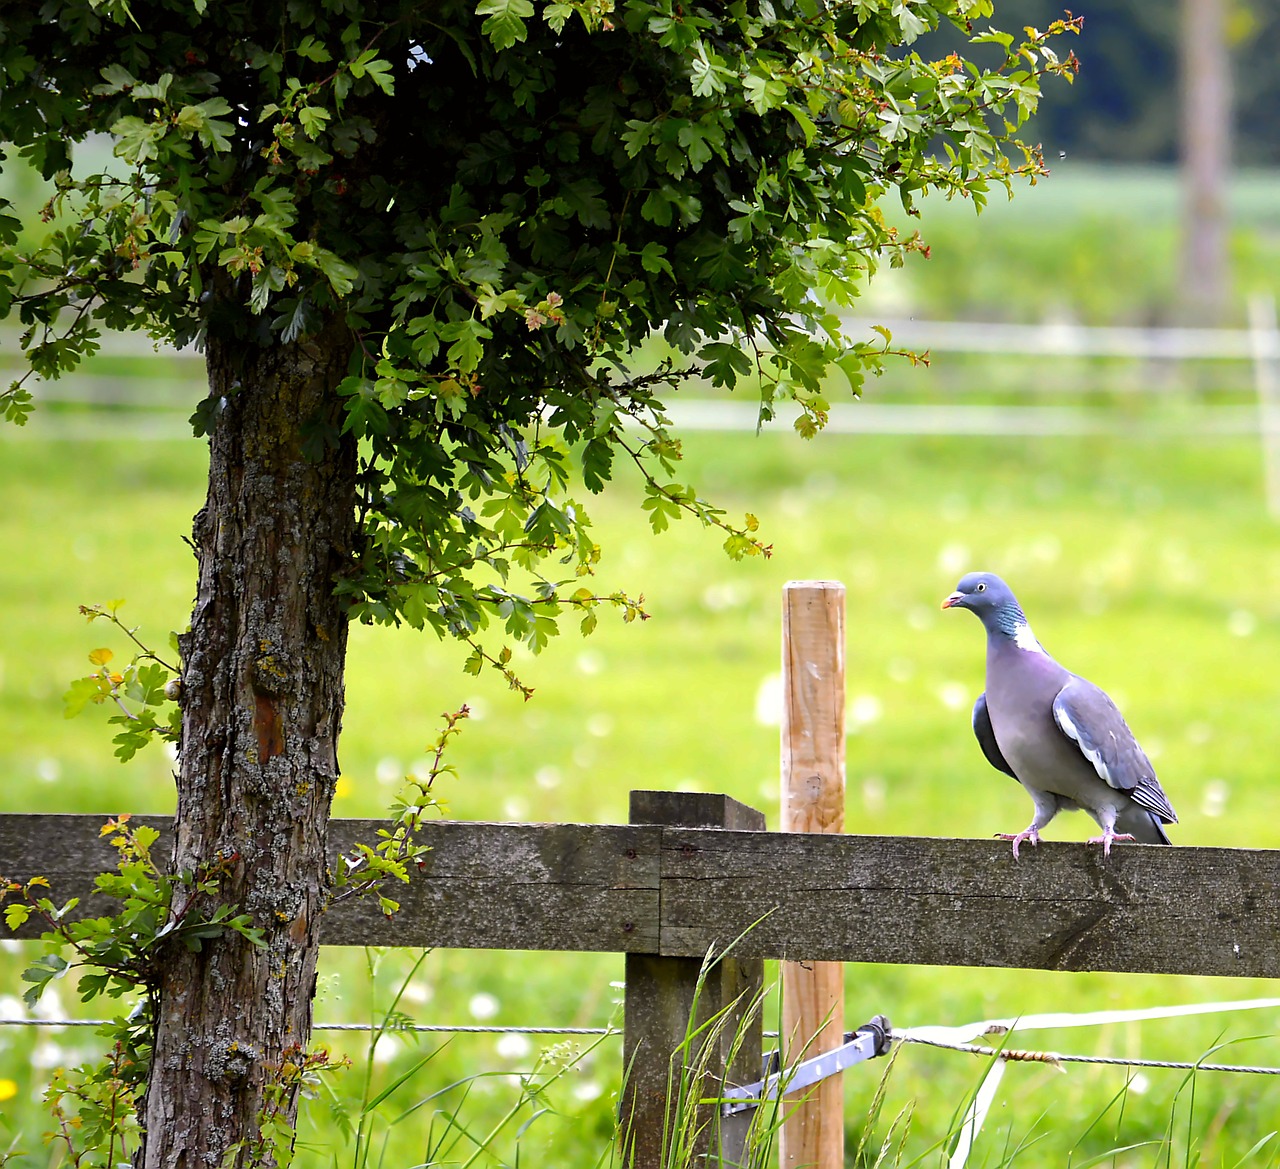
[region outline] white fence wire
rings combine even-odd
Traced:
[[[1132,1056],[1109,1056],[1026,1050],[974,1043],[976,1039],[1008,1036],[1038,1030],[1058,1030],[1251,1011],[1280,1009],[1280,998],[1195,1003],[1136,1009],[1114,1009],[1091,1012],[1060,1012],[982,1020],[960,1025],[929,1025],[892,1030],[893,1043],[925,1046],[985,1058],[990,1064],[966,1112],[948,1162],[948,1169],[964,1169],[998,1094],[1004,1076],[1011,1063],[1039,1063],[1065,1070],[1065,1065],[1077,1064],[1246,1075],[1279,1076],[1280,1066],[1210,1062],[1212,1050],[1197,1060],[1158,1060]],[[411,1024],[391,1029],[387,1033],[494,1034],[595,1036],[622,1035],[621,1028],[489,1025]],[[0,1026],[73,1027],[96,1027],[108,1022],[103,1019],[0,1017]],[[367,1023],[320,1023],[313,1028],[318,1032],[372,1032],[385,1028]],[[777,1038],[777,1032],[765,1032],[767,1037]]]
[[[845,325],[852,339],[875,338],[872,325],[883,325],[892,332],[894,347],[932,353],[1057,361],[1053,377],[1028,377],[1036,385],[1035,404],[908,403],[878,400],[873,390],[865,402],[833,404],[826,429],[835,434],[1018,437],[1071,437],[1106,435],[1149,440],[1193,440],[1252,439],[1260,442],[1268,508],[1280,517],[1280,338],[1274,297],[1257,295],[1250,301],[1248,329],[1101,327],[1062,323],[1027,325],[916,319],[850,318]],[[204,374],[200,353],[159,348],[137,334],[114,334],[104,337],[101,354],[106,358],[146,359],[155,375],[128,377],[83,372],[32,387],[38,401],[90,409],[38,411],[27,428],[0,427],[0,438],[42,437],[73,441],[108,440],[170,441],[190,436],[187,416],[203,390]],[[1121,389],[1152,399],[1160,396],[1161,378],[1150,376],[1151,364],[1190,362],[1245,364],[1251,371],[1253,404],[1214,402],[1215,393],[1202,394],[1176,410],[1144,413],[1077,405],[1041,404],[1042,395]],[[680,395],[669,404],[673,424],[687,431],[755,431],[759,422],[754,402]],[[1128,360],[1147,364],[1131,376],[1102,381],[1094,367],[1063,371],[1061,359]],[[0,332],[0,377],[19,369],[17,334]]]

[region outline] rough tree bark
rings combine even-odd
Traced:
[[[352,441],[325,442],[320,457],[303,455],[303,434],[320,427],[333,439],[341,427],[341,404],[333,389],[346,372],[352,339],[339,317],[314,336],[268,349],[211,334],[206,353],[211,393],[224,401],[211,437],[208,497],[193,526],[200,573],[191,629],[183,638],[183,725],[174,858],[176,872],[221,864],[220,889],[208,902],[250,912],[267,945],[259,949],[231,931],[194,953],[179,948],[166,955],[160,983],[154,1057],[144,1113],[147,1136],[140,1160],[149,1169],[204,1169],[221,1164],[225,1149],[257,1138],[265,1088],[290,1047],[309,1043],[320,917],[326,894],[326,828],[338,771],[336,749],[344,703],[343,674],[348,625],[332,585],[353,544],[356,460]]]

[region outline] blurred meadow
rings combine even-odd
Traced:
[[[1280,654],[1280,530],[1266,512],[1257,436],[1213,436],[1203,420],[1222,405],[1252,406],[1249,364],[937,354],[927,369],[896,361],[864,394],[868,403],[1079,403],[1101,424],[1092,435],[825,434],[808,443],[787,430],[685,432],[685,478],[730,512],[758,514],[773,558],[731,563],[713,533],[685,523],[658,537],[649,532],[633,482],[588,503],[604,553],[599,585],[643,594],[650,621],[628,625],[604,617],[594,636],[561,635],[540,658],[516,652],[519,675],[537,691],[526,703],[495,674],[465,676],[459,649],[407,631],[357,627],[352,634],[337,816],[381,815],[406,773],[423,769],[442,714],[466,703],[473,712],[449,758],[459,771],[439,792],[453,817],[486,820],[624,822],[631,788],[719,790],[762,809],[777,826],[779,593],[787,579],[838,579],[848,586],[848,832],[986,837],[1025,826],[1031,805],[1017,785],[985,764],[969,729],[970,707],[983,682],[983,638],[976,621],[937,607],[963,572],[984,567],[1007,576],[1048,650],[1112,693],[1154,761],[1181,821],[1171,832],[1178,845],[1280,847],[1276,660]],[[77,605],[126,598],[122,617],[157,644],[188,621],[195,564],[183,539],[203,498],[204,444],[180,435],[195,396],[190,363],[145,355],[97,359],[75,401],[45,402],[26,429],[0,431],[0,810],[165,813],[174,805],[170,760],[155,746],[125,766],[113,760],[103,710],[65,721],[60,696],[100,644],[127,656],[123,638],[78,616]],[[928,206],[922,226],[933,255],[877,280],[866,315],[1147,324],[1169,317],[1178,206],[1171,173],[1066,167],[976,219],[970,207]],[[396,1083],[362,1129],[377,1164],[468,1163],[488,1132],[514,1111],[485,1155],[492,1163],[589,1166],[607,1162],[621,1063],[617,1037],[574,1057],[556,1036],[385,1034],[368,1053],[365,1038],[318,1034],[354,1062],[305,1113],[301,1165],[356,1165],[360,1103]],[[1188,1165],[1276,1165],[1280,1080],[1240,1075],[1011,1065],[970,1165]],[[590,1027],[620,1022],[621,957],[440,951],[426,955],[325,950],[317,1021],[375,1021],[393,1007],[420,1023]],[[849,1026],[881,1012],[903,1027],[1045,1011],[1140,1007],[1269,996],[1270,983],[1216,979],[853,966],[846,973]],[[1280,1066],[1279,1014],[1275,1010],[1029,1036],[1015,1046],[1192,1061],[1224,1041],[1218,1060]],[[941,1143],[986,1063],[950,1052],[908,1047],[895,1058],[880,1118],[857,1164],[873,1164],[894,1118],[909,1109],[899,1163],[946,1164]],[[37,1097],[51,1070],[93,1050],[91,1030],[0,1027],[0,1113],[19,1166],[59,1164]],[[1280,225],[1274,175],[1258,173],[1233,189],[1240,292],[1275,291]],[[845,1074],[850,1157],[864,1131],[882,1068],[872,1063]],[[4,941],[0,961],[0,1016],[19,1019],[24,946]],[[76,1014],[74,987],[61,982],[36,1011],[53,1018]],[[1081,815],[1059,817],[1047,837],[1082,841],[1094,826]],[[107,402],[121,386],[146,389],[147,409]],[[541,1095],[519,1074],[570,1067]]]

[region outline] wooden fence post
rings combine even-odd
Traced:
[[[1266,499],[1271,518],[1280,518],[1280,334],[1277,330],[1276,300],[1271,294],[1257,293],[1248,299],[1248,314],[1256,391]]]
[[[784,701],[781,736],[781,831],[835,833],[843,831],[845,798],[845,587],[836,581],[791,581],[783,587],[782,659]],[[781,963],[783,1052],[786,1063],[839,1046],[844,1032],[843,966],[833,962]],[[817,1169],[839,1169],[844,1163],[842,1079],[836,1075],[807,1090],[807,1100],[797,1104],[783,1126],[780,1143],[781,1167],[808,1166]]]
[[[623,1140],[625,1169],[658,1169],[663,1163],[663,1142],[669,1114],[668,1085],[673,1053],[685,1039],[703,960],[695,957],[675,958],[628,952],[625,966]],[[755,1012],[732,1062],[729,1049],[743,1012],[753,1006],[763,990],[763,961],[730,957],[720,960],[705,977],[697,1006],[700,1021],[737,1002],[715,1048],[708,1052],[706,1095],[715,1095],[722,1081],[740,1085],[760,1078],[762,1027],[759,1010]],[[631,824],[764,831],[764,814],[723,795],[647,791],[631,791],[630,820]],[[698,1119],[705,1124],[699,1152],[720,1152],[725,1166],[741,1164],[752,1113],[739,1114],[721,1122],[717,1139],[714,1112],[708,1107]],[[734,939],[727,935],[719,944],[726,945]]]

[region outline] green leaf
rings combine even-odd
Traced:
[[[111,132],[116,139],[114,153],[133,166],[158,158],[158,142],[164,137],[165,129],[163,123],[145,120],[131,115],[122,118],[112,125]]]
[[[388,410],[394,409],[402,405],[407,400],[409,393],[409,385],[401,379],[394,377],[385,377],[377,380],[375,384],[375,391],[381,404]]]
[[[593,179],[580,179],[561,188],[559,193],[583,226],[597,228],[607,228],[610,223],[607,206],[600,197],[604,189],[600,183]]]
[[[754,72],[747,75],[743,80],[743,86],[748,100],[757,114],[763,115],[769,111],[781,105],[787,94],[787,85],[779,79],[763,76]]]
[[[128,762],[141,750],[148,745],[151,739],[151,735],[148,728],[128,720],[120,720],[126,722],[126,729],[117,734],[112,741],[116,745],[116,749],[113,753],[118,760],[123,763]]]
[[[817,137],[817,128],[813,120],[803,108],[793,103],[788,103],[785,108],[788,113],[792,116],[800,127],[804,135],[806,146],[811,146]]]
[[[160,840],[160,834],[158,830],[146,825],[140,825],[132,831],[134,843],[138,849],[146,851]]]
[[[571,3],[554,1],[547,4],[543,12],[543,18],[553,30],[558,33],[562,31],[564,26],[574,13],[574,8]]]
[[[99,675],[92,675],[87,677],[74,680],[63,696],[64,706],[64,717],[69,719],[78,716],[90,702],[97,704],[102,702],[106,693],[104,681]]]
[[[320,247],[315,247],[312,257],[312,263],[321,270],[335,294],[340,297],[345,297],[352,291],[359,276],[359,270],[328,250]]]
[[[534,7],[530,0],[481,0],[476,9],[476,14],[487,17],[480,28],[498,50],[508,49],[518,42],[525,41],[528,31],[524,22],[534,15]]]
[[[223,97],[215,97],[200,103],[193,108],[199,115],[200,121],[196,131],[203,145],[218,153],[224,153],[231,149],[231,136],[235,129],[232,123],[219,117],[231,112],[231,105]]]
[[[643,269],[647,272],[655,274],[664,274],[674,280],[675,275],[671,264],[666,257],[667,247],[655,240],[650,240],[641,250],[639,255]]]
[[[840,357],[835,364],[843,372],[849,384],[851,392],[856,396],[860,395],[865,379],[867,364],[866,359],[854,352]]]
[[[31,394],[15,382],[10,386],[9,390],[0,395],[0,403],[3,407],[5,420],[20,426],[24,426],[33,409],[33,400]]]
[[[307,105],[300,108],[297,112],[298,118],[304,132],[312,139],[317,138],[324,130],[332,116],[331,112],[323,107]]]
[[[440,335],[443,340],[452,342],[446,355],[451,367],[465,373],[474,371],[478,366],[483,355],[483,341],[492,337],[492,330],[481,321],[471,318],[451,322],[440,330]]]
[[[374,383],[365,379],[357,379],[363,383],[360,391],[346,398],[345,404],[346,416],[343,427],[343,433],[353,433],[358,437],[364,437],[370,434],[387,434],[390,429],[390,424],[384,409],[376,399],[373,389]]]
[[[642,217],[658,226],[666,227],[671,224],[673,217],[673,202],[665,189],[652,190],[646,198],[641,209]]]
[[[1007,51],[1011,49],[1014,39],[1012,35],[993,28],[984,33],[973,35],[969,38],[971,44],[993,43],[998,44]]]
[[[62,977],[71,965],[57,953],[45,953],[36,958],[21,976],[22,980],[31,984],[23,995],[24,1001],[30,1006],[34,1006],[50,982]]]
[[[714,386],[734,387],[739,377],[749,375],[754,367],[749,357],[736,345],[725,342],[712,342],[702,347],[698,354],[699,358],[705,362],[704,371],[711,379]]]
[[[649,513],[649,522],[652,530],[657,534],[666,531],[671,521],[680,519],[682,509],[677,501],[683,490],[676,485],[662,488],[654,484],[646,484],[647,497],[642,504],[642,509]]]
[[[112,62],[102,68],[100,72],[106,84],[93,87],[91,92],[96,95],[106,96],[122,92],[131,88],[137,84],[137,80],[130,71],[118,62]]]
[[[381,59],[376,59],[366,63],[366,74],[384,94],[391,95],[394,91],[394,79],[391,62]]]
[[[304,295],[294,299],[280,302],[281,314],[272,321],[272,327],[279,332],[281,340],[287,344],[318,327],[321,322],[318,314]]]
[[[324,63],[329,61],[333,58],[327,48],[316,40],[314,36],[307,34],[295,48],[294,52],[308,60],[318,63]]]
[[[613,443],[601,438],[593,438],[584,445],[581,458],[584,485],[593,493],[599,493],[611,477],[614,448]]]
[[[714,53],[709,53],[704,43],[700,42],[695,56],[690,65],[693,94],[706,97],[725,92],[727,81],[732,75],[721,55]]]
[[[4,910],[4,917],[7,928],[12,931],[16,931],[29,919],[31,911],[29,906],[19,903],[14,903],[6,906]]]

